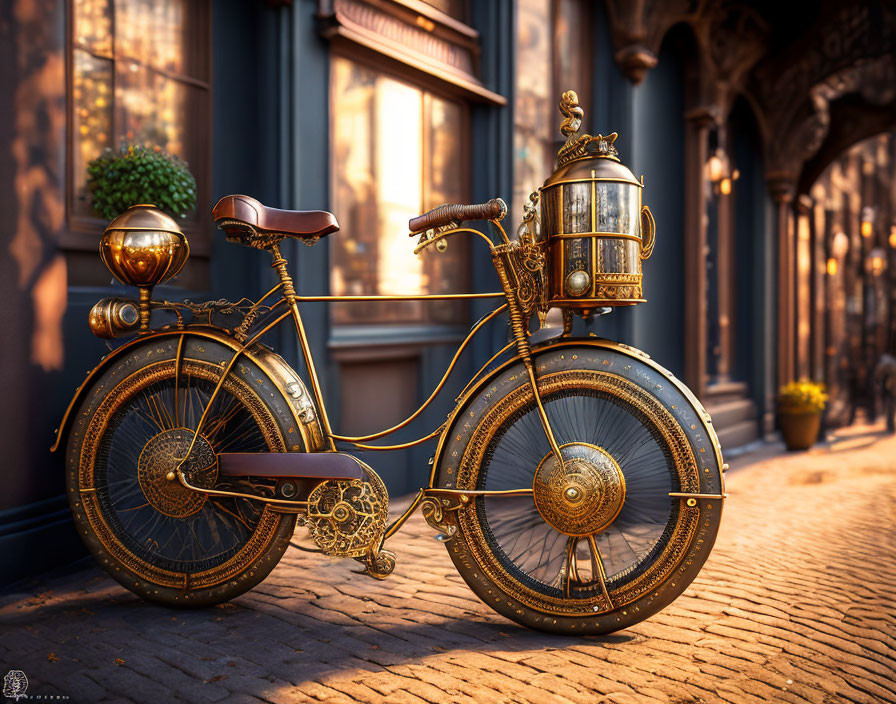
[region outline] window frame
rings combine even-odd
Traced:
[[[461,201],[469,203],[472,192],[472,148],[471,103],[462,93],[438,82],[426,83],[422,75],[410,66],[406,67],[378,54],[346,44],[331,47],[329,54],[330,64],[336,58],[346,59],[392,79],[405,83],[422,92],[423,114],[428,116],[431,104],[429,95],[458,104],[461,109],[460,153]],[[451,340],[463,338],[456,333],[469,319],[469,306],[465,304],[465,312],[462,320],[446,323],[434,323],[427,320],[385,321],[366,323],[336,323],[331,312],[330,332],[331,344],[344,344],[349,340],[361,342],[368,331],[373,337],[382,326],[407,331],[406,344],[428,344],[433,337],[432,342],[444,342],[445,333],[450,331]],[[340,214],[334,210],[335,174],[333,155],[332,112],[333,108],[332,81],[330,77],[328,87],[328,169],[329,207],[338,218]],[[466,238],[458,238],[451,245],[462,249],[459,287],[458,294],[468,290],[472,284],[471,262],[472,248]],[[439,203],[426,207],[431,197],[431,185],[424,181],[421,185],[421,197],[425,210],[436,207]],[[426,138],[424,139],[420,168],[421,180],[431,157]],[[332,265],[333,245],[331,241],[327,253]],[[328,270],[327,286],[332,294],[330,274]],[[408,237],[407,247],[413,247],[413,241]],[[352,305],[350,302],[337,305]],[[438,256],[435,252],[427,256]]]
[[[203,213],[204,208],[209,207],[211,195],[212,159],[213,93],[212,30],[212,11],[211,0],[183,0],[186,5],[193,3],[198,7],[200,32],[195,34],[197,41],[204,38],[206,46],[195,50],[205,65],[206,80],[150,66],[130,58],[115,56],[115,1],[109,3],[112,26],[112,57],[98,56],[88,49],[77,45],[74,34],[75,3],[79,0],[67,0],[66,6],[65,67],[66,89],[65,182],[65,210],[67,227],[62,232],[59,241],[60,250],[77,252],[95,252],[98,245],[98,236],[108,223],[99,216],[77,214],[75,210],[74,171],[76,137],[74,129],[74,58],[76,48],[85,51],[91,55],[111,62],[113,67],[112,116],[114,126],[117,82],[115,69],[120,61],[134,63],[153,73],[203,91],[202,109],[190,117],[185,127],[188,133],[210,135],[204,142],[203,157],[198,164],[190,163],[190,168],[197,181],[196,219],[183,221],[182,229],[189,239],[192,257],[207,258],[211,255],[211,230]]]

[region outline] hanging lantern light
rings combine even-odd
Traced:
[[[648,207],[641,202],[643,185],[619,159],[615,145],[616,135],[578,135],[583,115],[575,91],[567,91],[561,96],[560,109],[565,118],[560,128],[567,141],[558,153],[558,167],[541,188],[541,230],[547,242],[550,271],[549,284],[550,305],[572,310],[585,315],[599,307],[630,305],[643,302],[641,261],[649,257],[654,245],[655,223]]]

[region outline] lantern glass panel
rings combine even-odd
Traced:
[[[638,243],[632,240],[622,239],[600,238],[598,242],[596,267],[598,272],[607,273],[626,273],[635,274],[639,272],[638,265],[640,261],[640,248]]]
[[[605,182],[597,181],[595,185],[596,212],[597,216],[597,231],[603,232],[627,234],[640,237],[640,187],[633,184],[614,182]]]
[[[591,182],[563,184],[563,233],[586,233],[592,231],[591,212]]]
[[[591,273],[591,254],[592,238],[570,238],[564,240],[564,268],[563,275],[564,281],[571,272],[582,270]]]

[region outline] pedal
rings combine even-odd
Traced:
[[[373,555],[369,555],[355,559],[365,566],[364,570],[358,571],[354,571],[358,574],[365,574],[377,580],[384,580],[393,572],[396,564],[395,554],[390,551],[382,550]]]

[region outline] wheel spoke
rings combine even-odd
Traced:
[[[569,598],[572,582],[581,583],[576,561],[576,548],[580,538],[571,536],[567,538],[566,549],[566,553],[564,566],[561,572],[561,587],[565,597]]]
[[[601,590],[609,605],[610,609],[614,608],[613,603],[606,585],[606,573],[602,557],[593,534],[587,536],[587,542],[592,564],[592,579],[598,579]]]
[[[95,472],[97,487],[117,537],[136,557],[166,569],[190,573],[207,569],[229,558],[244,545],[254,532],[262,513],[244,502],[207,500],[198,512],[181,516],[164,513],[154,501],[169,501],[173,507],[181,500],[178,496],[164,497],[168,485],[155,486],[158,476],[138,478],[139,459],[153,437],[177,427],[195,427],[197,413],[206,407],[215,380],[195,375],[196,362],[182,358],[184,345],[182,337],[176,358],[168,368],[170,375],[142,386],[119,405],[108,423],[105,439],[98,453]],[[228,450],[240,452],[263,451],[270,449],[255,416],[241,398],[226,388],[221,389],[207,417],[205,441],[219,452],[223,440]],[[152,472],[152,460],[144,460],[142,472]]]
[[[175,427],[179,427],[180,422],[179,403],[178,395],[180,371],[185,336],[181,335],[178,342],[174,365],[174,388],[173,390]]]

